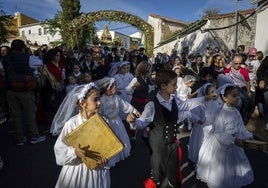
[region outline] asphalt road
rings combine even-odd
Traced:
[[[49,135],[48,132],[49,127],[46,125],[39,125],[40,130],[47,135],[47,140],[41,143],[34,145],[27,143],[21,147],[15,145],[12,140],[12,134],[10,131],[10,125],[0,125],[0,154],[4,160],[4,169],[0,173],[0,188],[53,188],[57,180],[61,167],[56,165],[53,148],[56,138]],[[144,144],[139,135],[137,140],[136,147],[132,152],[131,156],[125,160],[118,163],[117,166],[111,169],[112,188],[143,188],[143,183],[149,176],[149,164],[150,156],[148,148]],[[254,150],[246,150],[246,153],[250,161],[254,171],[255,179],[254,184],[247,186],[247,188],[268,188],[268,154]],[[186,157],[184,157],[182,168],[184,177],[183,184],[183,188],[197,188],[206,187],[195,179],[192,166],[188,162]],[[187,143],[189,134],[185,134],[181,140],[181,141],[184,146],[184,150],[187,150]],[[188,155],[185,151],[184,156]]]

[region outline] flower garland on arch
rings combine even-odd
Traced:
[[[103,11],[98,11],[89,13],[87,14],[83,14],[77,18],[72,21],[69,25],[70,31],[73,34],[77,27],[78,28],[90,22],[101,21],[111,21],[127,23],[139,29],[144,33],[145,37],[145,48],[148,54],[152,54],[154,45],[154,30],[152,26],[139,17],[122,11],[106,10],[101,10]]]

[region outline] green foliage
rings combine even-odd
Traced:
[[[0,44],[2,44],[8,42],[7,39],[8,36],[11,35],[15,35],[16,33],[16,31],[9,30],[8,28],[12,27],[13,26],[12,19],[13,19],[11,15],[7,15],[2,9],[1,2],[0,4]]]
[[[42,26],[46,29],[49,34],[53,36],[58,32],[62,33],[61,32],[61,24],[62,12],[58,11],[54,16],[54,18],[49,20],[47,19],[43,22]]]
[[[78,42],[79,39],[78,39],[80,35],[77,34],[81,34],[80,32],[76,33],[75,34],[75,38],[72,38],[70,31],[69,33],[68,30],[68,23],[80,15],[79,13],[81,5],[79,0],[61,0],[59,1],[62,9],[61,24],[61,31],[62,40],[67,43],[67,46],[71,48],[72,48],[77,45],[79,45]]]
[[[97,35],[93,35],[92,38],[92,44],[95,45],[99,45],[101,42]]]
[[[69,31],[69,27],[68,26],[73,20],[74,19],[81,15],[81,13],[79,13],[81,5],[80,4],[80,0],[60,0],[60,4],[62,8],[62,11],[58,11],[55,15],[53,19],[44,21],[44,26],[51,35],[53,35],[57,32],[61,32],[60,33],[62,37],[62,42],[67,44],[68,47],[71,48],[77,47],[78,49],[83,50],[92,39],[91,39],[94,34],[95,34],[95,30],[94,23],[89,23],[78,29],[72,32]],[[56,42],[52,44],[55,45],[59,43],[59,41]]]
[[[145,47],[146,51],[148,54],[152,54],[153,50],[154,42],[154,32],[153,27],[141,18],[137,16],[121,11],[107,10],[103,10],[101,11],[93,12],[86,14],[81,14],[81,16],[77,17],[69,26],[70,33],[71,32],[76,32],[78,28],[82,27],[87,24],[92,22],[105,20],[116,21],[127,23],[137,28],[138,28],[144,33],[145,37]]]

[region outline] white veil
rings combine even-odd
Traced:
[[[68,93],[62,102],[57,111],[52,122],[52,124],[50,130],[50,134],[51,132],[53,136],[59,135],[66,121],[68,121],[70,118],[79,113],[79,107],[77,103],[79,101],[83,99],[88,90],[96,86],[95,85],[92,81],[92,83],[81,85],[76,86],[75,88]]]

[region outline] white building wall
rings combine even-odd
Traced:
[[[23,36],[23,32],[26,39],[26,40],[30,41],[33,45],[35,42],[36,41],[38,45],[46,44],[48,45],[52,42],[59,41],[61,40],[61,36],[59,32],[58,32],[54,35],[53,36],[48,33],[44,33],[44,29],[43,25],[40,24],[42,23],[37,23],[39,24],[33,24],[24,26],[19,28],[19,35],[22,36]],[[38,31],[41,30],[41,32]],[[30,30],[30,34],[29,32]]]
[[[261,12],[257,13],[256,31],[255,42],[255,47],[256,47],[258,51],[263,51],[263,52],[265,56],[268,55],[268,42],[267,27],[268,13],[268,9],[266,6],[266,9]]]
[[[229,49],[229,50],[233,49],[234,39],[234,27],[228,27],[230,28],[220,30],[216,30],[208,32],[202,32],[198,30],[185,36],[162,46],[155,48],[153,53],[156,54],[159,52],[170,54],[173,49],[177,50],[179,54],[182,52],[183,48],[188,47],[189,49],[189,53],[200,53],[202,56],[207,46],[214,47],[219,47],[223,50]],[[238,40],[238,45],[243,44],[246,46],[246,52],[250,47],[254,46],[253,42],[254,43],[256,31],[256,15],[252,15],[247,21],[251,29],[249,29],[241,24],[238,25],[238,35],[237,42]],[[265,34],[267,29],[267,18],[268,13],[267,12],[260,14],[259,27],[259,35],[255,43],[258,50],[261,49],[265,52],[264,48],[268,50],[268,36]],[[206,24],[201,28],[202,30],[210,28],[217,28],[225,26],[232,25],[234,21],[233,17],[229,17],[221,19],[208,20]],[[266,42],[263,41],[266,40]]]
[[[148,22],[154,29],[154,47],[158,46],[157,45],[161,40],[162,35],[161,26],[161,20],[156,18],[154,18],[150,16],[148,18]]]
[[[122,42],[122,46],[120,46],[128,50],[130,49],[130,37],[126,35],[116,32],[115,31],[115,36],[117,36],[121,38]]]
[[[154,53],[155,54],[157,54],[159,52],[164,53],[171,54],[172,50],[174,49],[178,51],[178,55],[179,54],[183,51],[183,48],[188,47],[189,47],[189,53],[200,53],[202,56],[207,46],[220,46],[219,42],[216,40],[214,38],[209,32],[202,32],[199,30],[197,30],[197,31],[171,42],[157,48],[155,48]],[[207,23],[202,29],[210,27],[210,21],[207,22]]]
[[[137,38],[141,39],[142,37],[142,33],[140,32],[136,32],[132,34],[129,36],[133,38]]]

